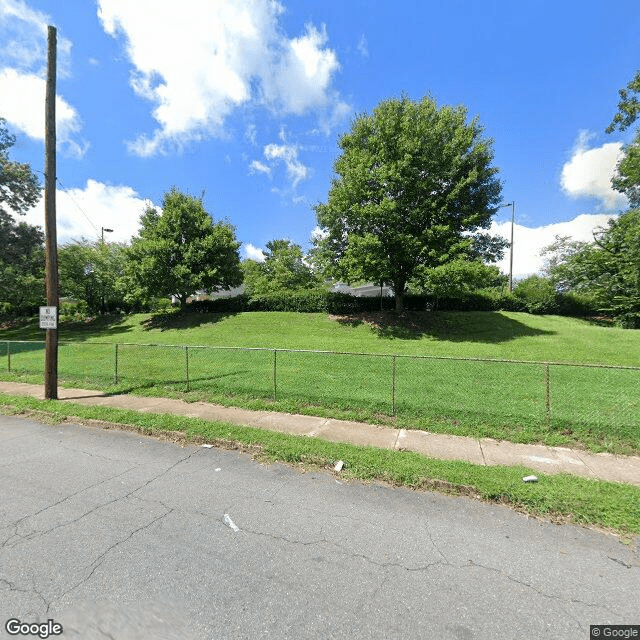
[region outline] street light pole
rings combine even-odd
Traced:
[[[512,201],[511,205],[512,207],[511,233],[510,256],[510,263],[509,286],[509,292],[512,292],[513,288],[513,266],[514,244],[514,232],[515,210],[515,201]]]
[[[513,254],[514,232],[515,210],[515,201],[508,203],[503,203],[498,206],[498,208],[512,207],[511,231],[510,254],[510,261],[509,284],[509,292],[512,292],[513,286]]]
[[[101,241],[103,245],[104,243],[104,233],[105,231],[110,233],[113,232],[113,229],[101,227]]]
[[[105,310],[105,303],[104,286],[104,282],[102,282],[102,288],[101,286],[102,291],[101,296],[101,312],[104,316]],[[101,227],[101,245],[104,246],[104,233],[106,232],[110,233],[114,230],[110,228]]]

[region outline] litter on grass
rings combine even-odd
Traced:
[[[527,476],[523,477],[523,481],[526,483],[534,483],[538,481],[538,480],[537,476],[531,475],[529,476]]]
[[[203,443],[202,448],[211,448],[214,446],[210,444],[204,444]]]
[[[340,472],[342,469],[344,464],[342,460],[338,460],[335,465],[334,469],[336,472]]]

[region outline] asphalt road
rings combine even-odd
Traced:
[[[258,464],[248,454],[169,443],[130,433],[73,425],[44,425],[24,418],[0,417],[0,638],[11,637],[4,627],[10,617],[30,624],[50,619],[64,627],[61,638],[104,639],[336,638],[463,639],[482,638],[589,639],[589,624],[640,624],[640,540],[626,546],[615,537],[578,527],[539,522],[505,508],[461,498],[348,482],[326,472],[303,472],[286,466]]]

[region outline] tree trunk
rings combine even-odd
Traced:
[[[404,307],[404,297],[405,281],[399,282],[394,282],[395,306],[395,311],[403,311]]]

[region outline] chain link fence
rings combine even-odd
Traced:
[[[464,422],[526,426],[544,424],[561,428],[563,424],[636,429],[640,426],[640,367],[631,367],[448,357],[229,347],[66,342],[61,340],[58,351],[58,374],[60,379],[88,385],[97,384],[126,392],[152,387],[163,387],[181,391],[202,391],[213,396],[238,396],[390,415],[406,415],[455,424]],[[45,342],[25,341],[0,341],[0,369],[13,374],[43,374]]]

